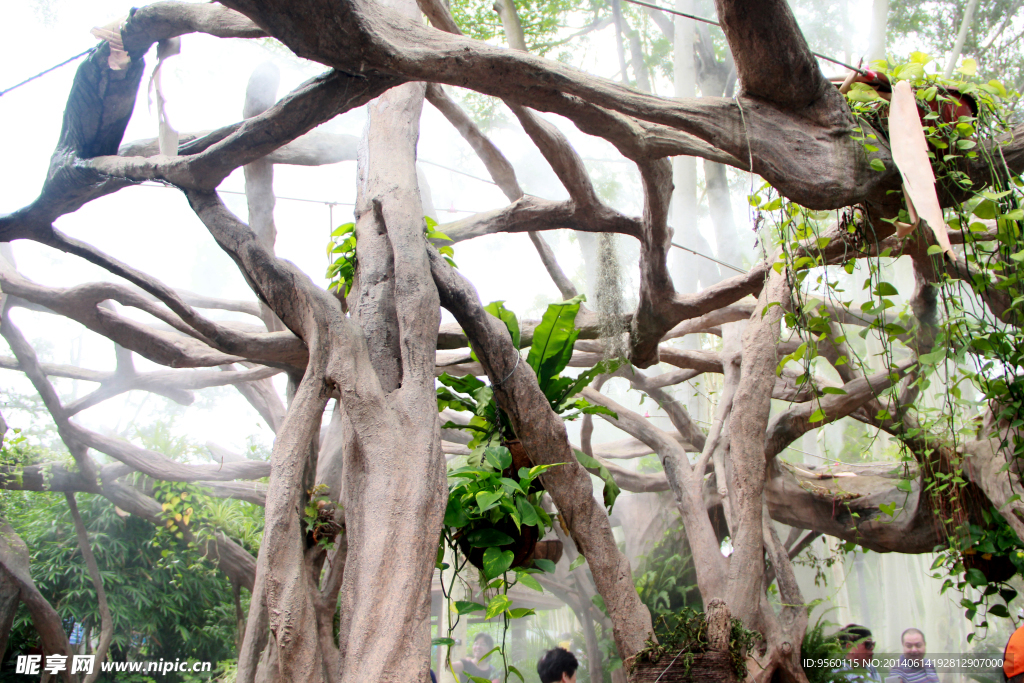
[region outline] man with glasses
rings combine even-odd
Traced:
[[[857,624],[849,624],[840,631],[837,635],[839,641],[846,649],[846,664],[842,671],[849,671],[845,679],[851,683],[883,683],[876,667],[872,661],[875,645],[871,631],[865,627]]]

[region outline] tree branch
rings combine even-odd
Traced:
[[[104,661],[113,636],[113,623],[101,575],[89,541],[88,534],[75,500],[75,494],[67,491],[65,495],[77,535],[79,546],[94,588],[96,590],[101,627],[99,641],[95,651],[95,659],[100,662]],[[102,667],[94,666],[92,671],[83,679],[83,683],[94,683],[99,676]]]

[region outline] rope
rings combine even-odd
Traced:
[[[15,85],[0,92],[0,96],[12,91],[44,75],[70,63],[94,51],[96,48],[89,48],[89,49],[39,73]]]
[[[664,675],[674,664],[683,653],[683,650],[681,649],[665,669],[663,669],[654,683],[658,683]]]
[[[689,14],[666,8],[638,0],[624,0],[627,2],[675,15],[680,16],[711,25],[720,26],[720,23],[709,19]],[[867,71],[861,69],[824,55],[812,51],[811,54],[821,59],[841,66],[864,75],[868,75]]]

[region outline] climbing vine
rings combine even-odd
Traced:
[[[866,376],[873,365],[889,371],[889,386],[868,418],[894,435],[901,454],[899,489],[909,498],[918,479],[947,540],[933,569],[946,573],[944,588],[960,591],[966,616],[979,628],[988,627],[987,616],[1010,617],[1005,603],[1017,594],[1002,582],[985,576],[977,558],[1004,558],[1002,575],[1024,568],[1022,545],[996,510],[976,510],[979,496],[962,474],[964,437],[992,436],[1012,458],[1005,476],[1018,477],[1014,463],[1024,456],[1024,374],[1024,337],[1020,330],[1024,292],[1021,280],[1021,229],[1024,218],[1024,182],[1008,170],[1000,142],[1010,130],[1008,113],[1017,96],[995,80],[976,80],[974,61],[966,59],[953,79],[927,72],[931,57],[915,51],[905,63],[876,62],[849,85],[847,96],[867,164],[878,173],[888,171],[881,149],[890,147],[890,100],[898,82],[911,84],[945,225],[925,227],[905,192],[898,193],[899,211],[884,220],[896,228],[897,236],[879,239],[881,228],[862,206],[835,213],[813,211],[785,199],[766,183],[749,197],[759,226],[767,226],[779,253],[773,269],[791,279],[792,297],[785,305],[784,325],[799,344],[778,363],[780,376],[794,362],[799,368],[795,382],[811,391],[818,407],[810,417],[811,424],[829,420],[821,398],[846,392],[842,387],[821,385],[815,374],[817,356],[827,354],[834,368],[849,364]],[[916,248],[910,241],[924,239],[928,246],[914,264],[927,281],[914,296],[887,278],[895,258]],[[895,520],[904,507],[895,501],[879,505],[882,515]],[[826,229],[835,222],[839,227],[840,257]],[[963,247],[956,253],[942,247],[948,233]],[[863,279],[860,296],[848,291],[858,273]],[[980,161],[985,178],[967,172]],[[987,409],[995,415],[988,425],[979,423]],[[861,328],[857,335],[847,333],[850,322]]]

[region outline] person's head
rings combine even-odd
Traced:
[[[922,657],[925,653],[926,642],[922,631],[916,628],[908,628],[901,634],[901,641],[904,655],[911,657]]]
[[[494,648],[494,643],[493,639],[489,634],[481,632],[476,635],[473,641],[472,650],[472,654],[474,659],[478,660]]]
[[[562,648],[558,647],[545,653],[538,662],[537,669],[541,683],[576,683],[577,658],[570,652]]]
[[[857,624],[849,624],[840,631],[837,637],[841,644],[846,648],[848,660],[855,665],[872,659],[875,645],[871,631],[865,627]]]
[[[1021,683],[1024,679],[1024,627],[1017,628],[1009,639],[1006,647],[1004,651],[1004,663],[1003,665],[1004,677],[1007,683]]]

